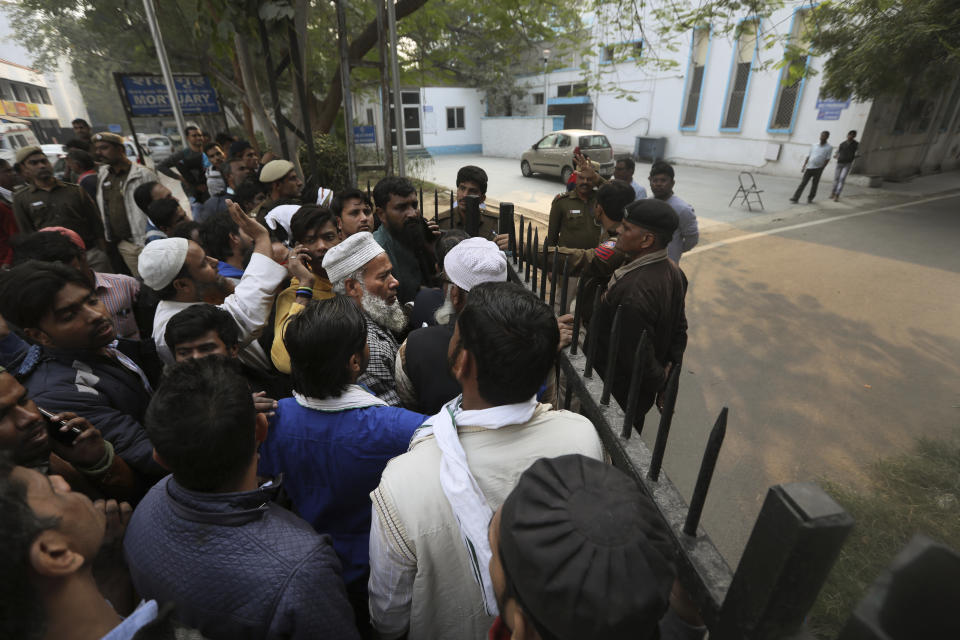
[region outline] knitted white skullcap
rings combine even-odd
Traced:
[[[330,282],[335,285],[366,265],[370,261],[385,252],[369,232],[359,232],[350,236],[342,242],[326,252],[322,264],[323,268],[326,272]]]
[[[152,289],[161,290],[172,282],[183,267],[188,250],[189,242],[184,238],[165,238],[151,242],[145,246],[138,258],[138,271],[145,284]]]
[[[505,282],[507,278],[507,262],[505,256],[494,242],[480,237],[474,237],[462,241],[449,250],[444,259],[444,271],[448,279],[462,290],[469,291],[476,285],[487,282]]]

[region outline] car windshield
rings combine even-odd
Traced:
[[[148,142],[148,146],[167,146],[167,141],[162,138],[151,138]]]
[[[579,146],[583,149],[605,149],[610,147],[610,144],[605,135],[589,135],[580,137]]]

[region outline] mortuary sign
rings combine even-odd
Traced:
[[[135,117],[172,116],[172,109],[169,103],[169,96],[163,77],[158,74],[118,74],[123,93],[131,116]],[[183,115],[215,114],[220,112],[219,104],[216,92],[207,77],[199,74],[174,74],[174,84]]]

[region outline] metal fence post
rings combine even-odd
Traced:
[[[800,629],[843,544],[853,525],[853,518],[819,487],[811,483],[790,483],[770,488],[731,583],[711,637],[717,640],[786,638]]]

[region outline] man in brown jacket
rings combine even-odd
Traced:
[[[650,409],[658,392],[663,388],[672,367],[680,364],[687,340],[687,325],[684,308],[687,280],[680,268],[667,257],[666,249],[678,224],[678,215],[669,205],[654,199],[637,200],[627,206],[620,226],[616,247],[628,256],[626,263],[614,272],[589,327],[588,340],[597,340],[595,355],[596,368],[602,378],[613,374],[613,395],[623,408],[626,404],[635,352],[643,330],[647,331],[649,340],[637,415],[642,416]],[[616,371],[608,371],[606,363],[614,316],[618,306],[622,306],[622,321]]]

